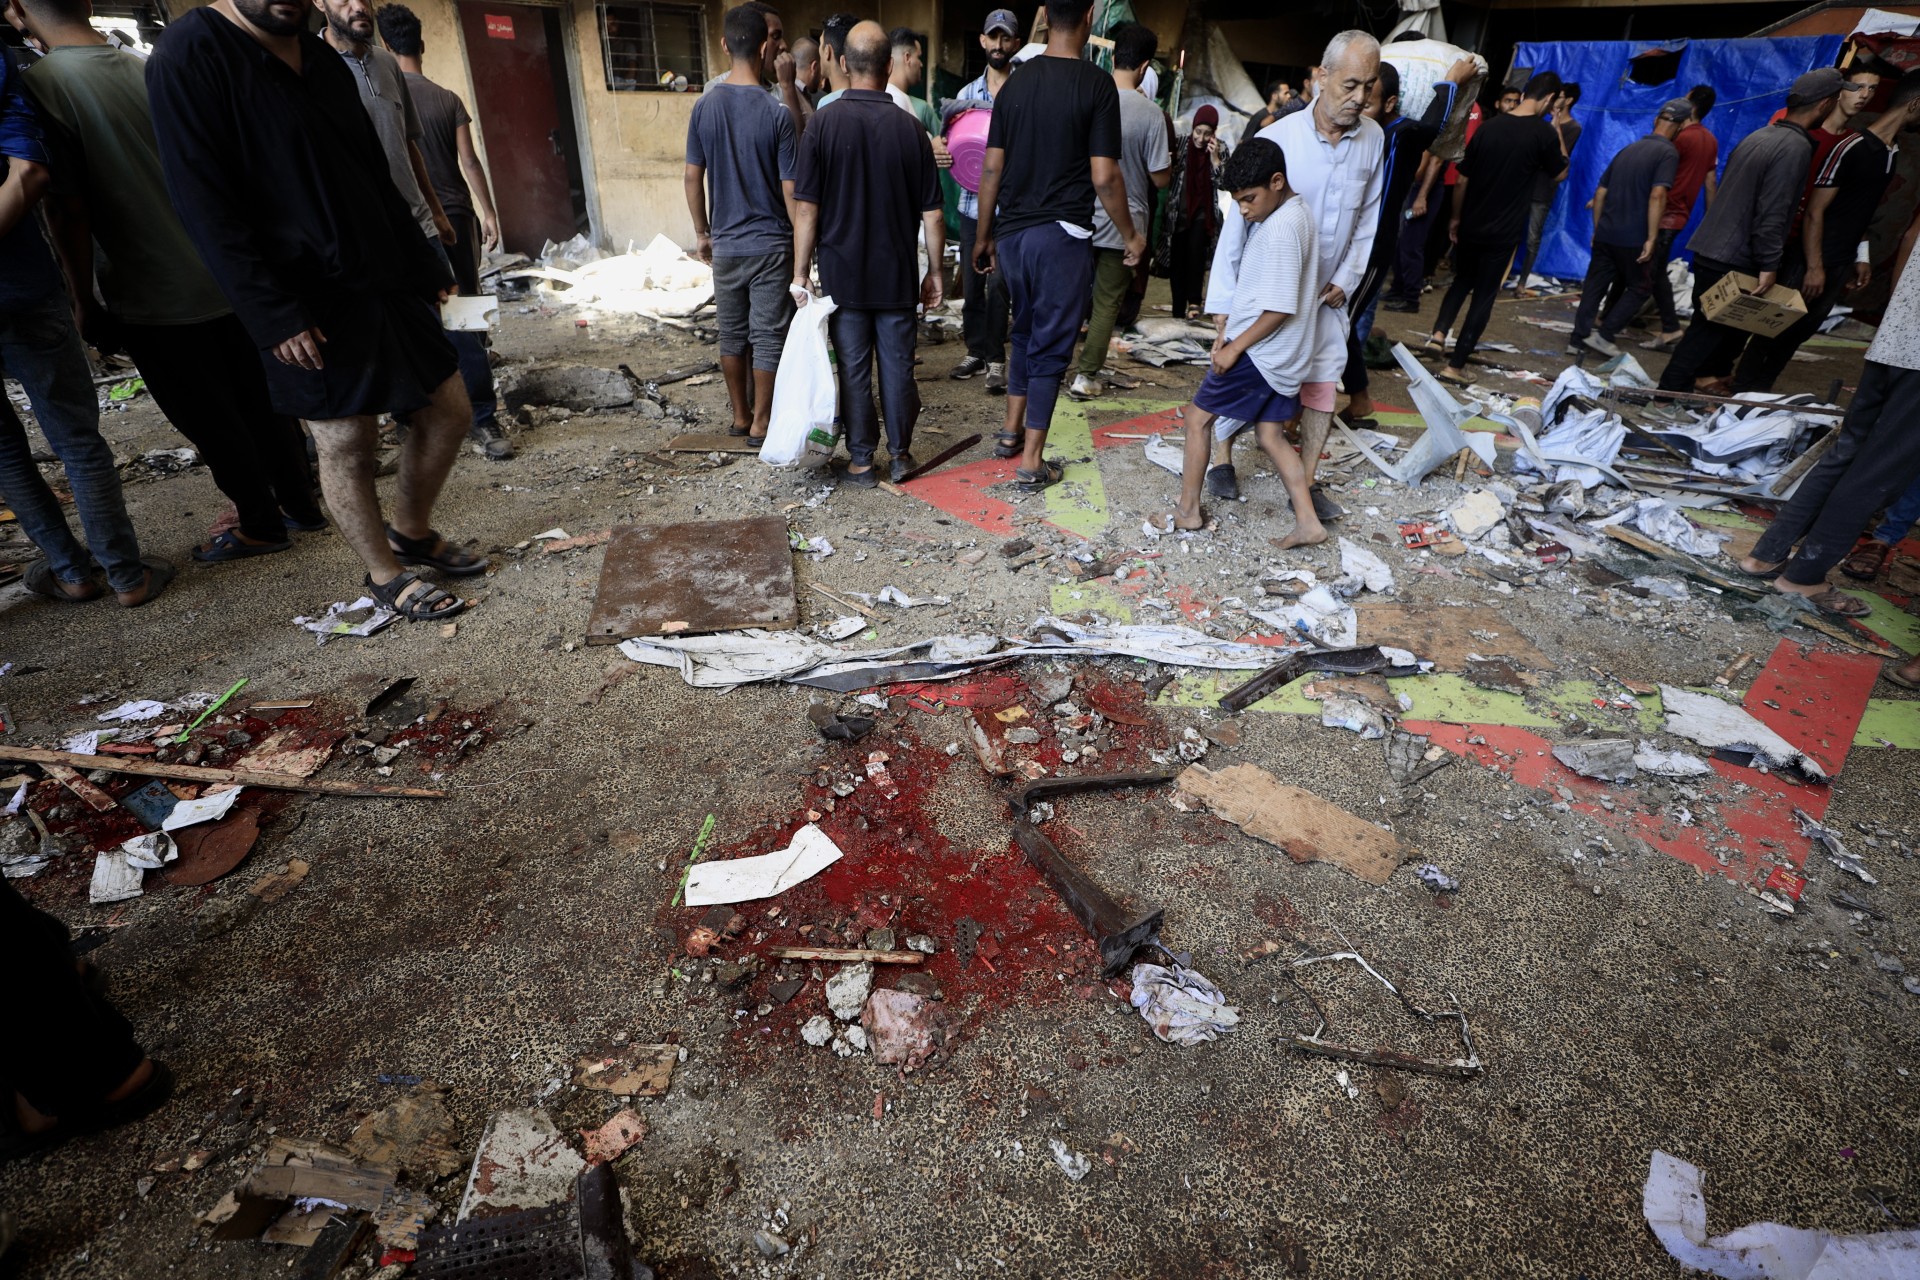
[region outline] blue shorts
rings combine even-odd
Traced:
[[[1252,360],[1244,354],[1224,375],[1209,371],[1193,397],[1195,406],[1217,416],[1235,419],[1251,424],[1262,422],[1287,422],[1300,414],[1298,395],[1283,394],[1274,390]]]

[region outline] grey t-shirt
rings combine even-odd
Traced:
[[[440,237],[430,207],[413,172],[407,142],[419,143],[423,129],[412,98],[395,56],[378,46],[370,46],[362,59],[343,52],[341,56],[354,73],[363,106],[367,109],[386,156],[392,181],[431,244],[439,245]]]
[[[795,130],[792,113],[759,87],[717,82],[708,85],[691,112],[686,145],[686,163],[705,168],[713,253],[724,256],[755,256],[792,250],[792,231],[781,183],[795,179]]]
[[[1119,162],[1125,186],[1127,202],[1137,233],[1145,235],[1147,216],[1154,192],[1150,175],[1166,171],[1170,165],[1167,129],[1164,113],[1153,101],[1136,91],[1124,91],[1119,94],[1122,138]],[[1092,243],[1097,249],[1124,249],[1124,242],[1096,196]]]
[[[422,126],[422,134],[419,143],[429,178],[444,210],[449,214],[474,215],[472,199],[458,159],[458,128],[471,124],[471,117],[460,98],[451,91],[418,74],[406,73],[405,80]]]

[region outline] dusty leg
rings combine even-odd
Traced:
[[[771,410],[776,371],[755,368],[752,372],[754,392],[754,406],[749,435],[756,440],[763,438],[769,430]]]
[[[374,482],[375,420],[369,415],[335,420],[310,420],[308,424],[317,447],[322,494],[341,534],[360,557],[374,582],[383,585],[402,572],[388,542]]]
[[[1295,518],[1294,529],[1279,543],[1282,549],[1322,543],[1327,539],[1327,532],[1315,514],[1309,490],[1310,480],[1301,456],[1296,454],[1285,438],[1282,425],[1276,422],[1260,422],[1255,427],[1256,440],[1274,464],[1292,501]]]
[[[736,356],[722,355],[720,362],[736,430],[748,430],[752,421],[748,408],[748,396],[749,357],[743,354]]]
[[[1210,466],[1223,466],[1232,465],[1232,456],[1233,442],[1236,437],[1230,437],[1226,440],[1214,442],[1211,447],[1209,458]],[[1208,415],[1210,422],[1213,415]]]
[[[425,538],[432,529],[431,513],[447,476],[467,436],[472,410],[462,378],[455,374],[436,388],[427,407],[412,414],[410,430],[402,447],[395,494],[394,530],[408,538]],[[376,498],[372,508],[375,520],[379,516]]]
[[[1190,404],[1185,412],[1185,444],[1180,496],[1174,519],[1174,528],[1198,531],[1205,526],[1205,515],[1201,505],[1203,482],[1208,465],[1214,415]]]
[[[1331,413],[1325,410],[1305,409],[1302,414],[1299,435],[1300,440],[1299,461],[1303,465],[1307,484],[1311,485],[1317,474],[1317,468],[1331,429]]]

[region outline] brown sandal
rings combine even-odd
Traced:
[[[1826,616],[1847,619],[1861,618],[1870,614],[1871,607],[1859,598],[1836,589],[1828,589],[1817,594],[1803,597],[1815,610]]]
[[[1839,567],[1843,574],[1858,581],[1871,581],[1882,571],[1893,550],[1892,545],[1868,537],[1860,541]]]

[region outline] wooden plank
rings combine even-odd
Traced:
[[[102,812],[109,811],[117,807],[114,799],[79,774],[70,761],[51,761],[46,764],[47,772],[95,810]],[[111,764],[111,757],[79,757],[87,760],[98,759],[105,761],[107,765],[86,767],[104,767]]]
[[[869,618],[874,618],[878,615],[871,609],[855,601],[841,597],[818,583],[808,583],[809,587],[839,607],[857,612]]]
[[[766,948],[766,954],[776,959],[839,962],[867,962],[884,964],[917,965],[924,963],[925,957],[922,953],[911,951],[884,951],[855,948],[819,948],[776,946]]]
[[[285,775],[239,770],[169,764],[115,756],[92,755],[25,747],[0,746],[0,760],[43,765],[52,774],[59,769],[103,769],[114,773],[216,784],[228,784],[340,796],[394,798],[445,798],[446,792],[428,789],[365,785],[342,781],[315,780]]]
[[[632,637],[698,634],[753,628],[784,630],[798,626],[798,607],[787,524],[780,516],[747,519],[694,521],[661,525],[621,525],[614,528],[605,553],[595,603],[585,631],[587,644],[610,644]]]

